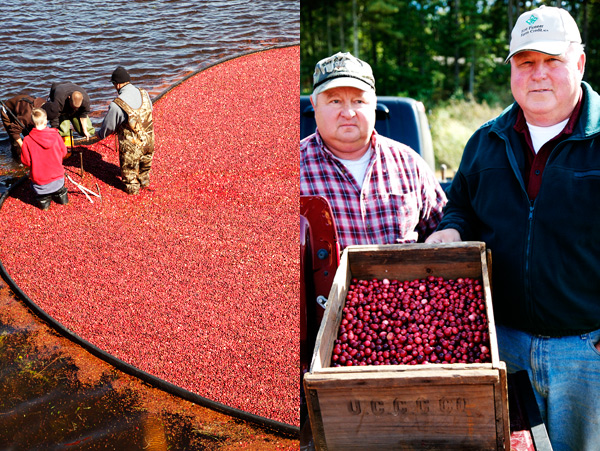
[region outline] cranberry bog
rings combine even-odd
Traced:
[[[299,46],[268,49],[226,60],[201,70],[163,93],[154,103],[155,151],[149,188],[132,197],[123,192],[114,137],[78,147],[65,162],[69,205],[53,204],[48,212],[38,210],[28,181],[21,179],[3,199],[0,232],[0,260],[12,289],[38,314],[65,335],[122,369],[184,398],[208,406],[294,432],[299,426],[299,340],[298,171]],[[98,198],[80,189],[76,183],[102,196]]]
[[[499,358],[491,300],[490,276],[488,263],[490,256],[482,242],[431,245],[421,244],[370,246],[350,246],[345,249],[331,289],[317,338],[310,371],[303,377],[315,447],[320,450],[382,449],[436,449],[453,450],[476,449],[497,450],[510,448],[507,381],[506,366]],[[433,364],[427,356],[420,356],[419,362],[409,358],[391,365],[386,359],[378,361],[369,350],[358,354],[369,354],[367,362],[356,359],[354,353],[341,362],[340,344],[351,335],[352,327],[346,324],[353,317],[345,307],[351,301],[349,292],[360,280],[388,284],[392,281],[421,281],[414,291],[424,290],[427,284],[441,278],[445,280],[478,279],[483,296],[482,309],[486,318],[485,343],[477,344],[478,352],[465,362],[441,349]],[[425,322],[411,316],[409,329]],[[452,333],[447,328],[440,328],[440,337]],[[360,348],[366,351],[370,344],[363,341]],[[475,321],[473,311],[464,313]],[[434,302],[424,300],[423,305]]]

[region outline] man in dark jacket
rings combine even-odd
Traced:
[[[89,138],[95,134],[95,130],[89,118],[90,108],[90,99],[85,89],[71,82],[61,82],[52,84],[48,100],[44,107],[48,116],[51,127],[58,129],[61,136],[65,137],[70,136],[71,130],[71,124],[79,135]]]
[[[496,119],[482,126],[467,143],[459,169],[448,194],[448,203],[438,230],[426,242],[447,242],[463,240],[484,240],[493,255],[493,302],[501,360],[506,361],[509,371],[528,370],[554,450],[600,451],[600,235],[597,230],[600,220],[600,149],[597,138],[600,134],[600,96],[586,83],[582,81],[586,59],[577,25],[567,11],[552,7],[541,7],[521,15],[514,27],[507,60],[511,65],[511,89],[516,102]]]
[[[11,151],[13,158],[20,160],[22,141],[22,137],[24,137],[35,127],[31,116],[33,108],[38,108],[44,104],[44,98],[36,98],[26,94],[19,94],[1,103],[0,106],[0,114],[2,121],[4,127],[9,136],[11,147]]]

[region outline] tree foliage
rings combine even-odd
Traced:
[[[340,51],[349,52],[370,63],[374,71],[379,95],[400,95],[414,97],[430,105],[456,98],[462,98],[506,104],[512,100],[509,88],[510,66],[505,64],[512,27],[520,14],[543,4],[562,7],[569,10],[579,25],[587,53],[586,80],[600,90],[600,61],[596,56],[600,47],[600,36],[589,33],[600,21],[600,1],[592,0],[550,1],[518,0],[301,0],[301,88],[304,93],[312,92],[312,75],[316,61]]]

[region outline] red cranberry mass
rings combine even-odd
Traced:
[[[114,136],[83,148],[84,177],[80,176],[79,156],[65,160],[66,171],[74,181],[103,195],[92,203],[68,180],[69,205],[53,204],[48,212],[38,209],[29,183],[18,185],[2,205],[0,228],[0,261],[18,286],[40,308],[78,336],[136,368],[187,391],[240,410],[293,425],[300,425],[298,402],[300,264],[297,237],[299,173],[298,154],[299,45],[256,52],[216,64],[183,81],[153,104],[156,144],[149,188],[131,197],[123,191]]]
[[[426,279],[405,281],[383,279],[361,280],[353,279],[348,291],[337,338],[334,343],[331,366],[351,366],[444,363],[486,363],[491,361],[485,301],[481,281],[473,278],[446,279],[441,277],[430,276]]]

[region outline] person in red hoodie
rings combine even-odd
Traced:
[[[67,149],[64,142],[60,136],[57,129],[47,128],[47,115],[44,109],[34,108],[32,112],[32,117],[35,127],[23,140],[21,159],[23,164],[31,168],[30,175],[32,187],[35,193],[38,206],[45,211],[49,209],[52,200],[63,205],[68,203],[67,189],[65,185],[64,168],[62,162],[67,153]]]

